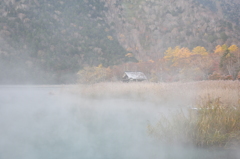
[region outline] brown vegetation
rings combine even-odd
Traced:
[[[75,92],[80,94],[85,97],[90,98],[94,97],[95,98],[125,98],[141,100],[146,100],[152,102],[154,102],[160,106],[162,102],[163,103],[174,101],[178,101],[178,105],[182,104],[182,106],[186,107],[191,106],[195,106],[197,103],[197,99],[202,98],[206,98],[209,96],[214,99],[219,98],[224,105],[238,106],[239,102],[240,90],[240,85],[239,81],[226,81],[220,80],[222,81],[208,81],[190,82],[182,83],[184,82],[164,83],[151,83],[147,82],[135,83],[110,82],[86,85],[79,85],[79,88]]]
[[[240,85],[239,81],[225,81],[210,81],[192,82],[184,83],[180,82],[172,83],[149,83],[145,82],[141,83],[103,83],[88,85],[80,85],[78,90],[74,93],[79,93],[86,98],[102,99],[103,98],[120,98],[138,100],[142,100],[155,103],[157,107],[177,108],[175,113],[170,114],[167,117],[159,116],[159,121],[156,125],[152,123],[148,125],[149,134],[163,141],[170,143],[174,142],[193,145],[200,147],[214,147],[235,148],[239,146],[240,140]]]
[[[240,146],[240,108],[239,104],[236,106],[231,105],[227,105],[221,102],[220,98],[211,98],[210,96],[206,98],[201,98],[200,103],[196,105],[196,108],[192,109],[188,109],[187,114],[182,111],[179,111],[168,116],[167,118],[162,116],[159,121],[156,125],[149,125],[148,128],[150,134],[161,140],[163,140],[169,143],[176,142],[181,142],[181,144],[193,145],[198,147],[211,148],[228,148],[235,149]]]

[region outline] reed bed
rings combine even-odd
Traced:
[[[175,105],[182,106],[195,106],[199,98],[205,98],[209,96],[212,98],[220,98],[222,102],[226,105],[239,105],[240,87],[240,81],[202,81],[200,82],[193,82],[183,83],[179,82],[173,83],[150,83],[146,82],[134,83],[123,83],[119,82],[111,83],[102,83],[87,85],[79,85],[77,89],[73,92],[79,94],[83,97],[88,98],[122,98],[126,98],[140,100],[146,100],[154,103],[160,106],[162,105],[166,106],[169,102],[168,106],[171,106],[171,103],[175,103]]]
[[[187,109],[188,115],[182,111],[176,112],[167,117],[161,116],[158,123],[154,125],[149,124],[148,127],[149,134],[160,140],[161,140],[167,143],[180,143],[186,145],[193,145],[198,147],[207,148],[215,148],[238,149],[240,146],[240,106],[224,105],[220,100],[220,98],[212,98],[208,96],[207,98],[202,98],[199,103],[194,109]]]
[[[180,143],[194,145],[200,147],[210,147],[233,148],[240,147],[240,81],[201,81],[199,82],[193,82],[183,83],[179,82],[173,83],[150,83],[146,82],[138,83],[101,83],[89,85],[79,85],[78,89],[76,89],[74,93],[81,94],[82,97],[87,98],[101,99],[104,98],[119,98],[139,100],[145,100],[154,103],[158,106],[181,108],[176,112],[169,115],[167,117],[163,116],[159,116],[159,122],[156,124],[148,124],[148,130],[150,135],[168,143]]]

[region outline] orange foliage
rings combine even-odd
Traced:
[[[240,52],[239,48],[235,45],[231,45],[229,48],[227,45],[217,45],[213,53],[209,53],[204,47],[198,46],[191,51],[188,48],[176,46],[175,48],[168,48],[165,52],[164,57],[157,59],[152,60],[151,57],[147,58],[151,60],[145,61],[139,60],[139,62],[133,63],[127,63],[115,66],[110,67],[106,69],[101,66],[95,67],[95,72],[101,72],[105,70],[105,74],[104,79],[108,81],[117,81],[121,80],[122,76],[125,71],[140,71],[144,73],[149,79],[149,81],[156,82],[161,81],[172,82],[182,80],[233,80],[233,77],[240,79],[240,73],[236,77],[229,73],[225,71],[224,72],[220,66],[220,63],[227,51],[232,57],[239,58],[239,56],[237,56]],[[239,63],[240,59],[233,61],[234,67]],[[125,55],[127,57],[131,57],[133,56],[132,52]],[[222,64],[228,64],[227,68],[230,69],[229,61]],[[102,76],[98,76],[102,78]]]

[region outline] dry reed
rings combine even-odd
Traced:
[[[198,147],[225,148],[236,148],[240,146],[240,106],[224,105],[220,100],[220,98],[212,98],[209,96],[206,98],[201,98],[198,105],[193,109],[188,109],[188,115],[182,111],[179,111],[167,117],[162,116],[157,124],[148,126],[149,133],[155,137],[168,143],[176,142],[189,145],[190,144]]]
[[[166,103],[180,103],[177,105],[186,106],[195,106],[198,98],[205,98],[209,96],[212,98],[220,98],[222,102],[226,105],[238,105],[240,101],[238,101],[240,94],[240,86],[239,81],[202,81],[200,82],[195,82],[183,83],[179,82],[173,83],[149,83],[145,82],[137,83],[123,83],[119,82],[111,83],[102,83],[87,85],[79,85],[79,86],[75,93],[79,94],[84,97],[89,98],[127,98],[141,100],[147,100],[155,103],[159,105],[166,105]],[[172,104],[168,104],[169,106]]]
[[[175,83],[149,83],[145,82],[139,83],[101,83],[89,85],[79,85],[78,89],[74,92],[80,93],[82,97],[89,98],[127,98],[137,100],[146,100],[154,103],[159,106],[165,106],[169,107],[174,106],[181,108],[178,112],[172,115],[172,117],[159,117],[159,122],[155,125],[149,125],[148,129],[150,134],[162,140],[169,142],[178,142],[188,144],[193,144],[202,147],[223,147],[227,148],[239,146],[240,140],[240,95],[240,81],[201,81],[199,82],[195,82],[183,83],[179,82]],[[188,110],[187,113],[181,110]]]

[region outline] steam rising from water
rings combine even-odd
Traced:
[[[216,154],[209,153],[208,151],[191,148],[163,144],[148,135],[147,128],[148,122],[157,122],[159,113],[169,109],[146,102],[121,99],[86,99],[68,94],[60,88],[10,88],[2,87],[0,91],[0,158],[5,159],[60,159],[77,159],[81,158],[86,159],[120,159],[175,158],[212,158],[229,157],[228,153],[223,152]]]

